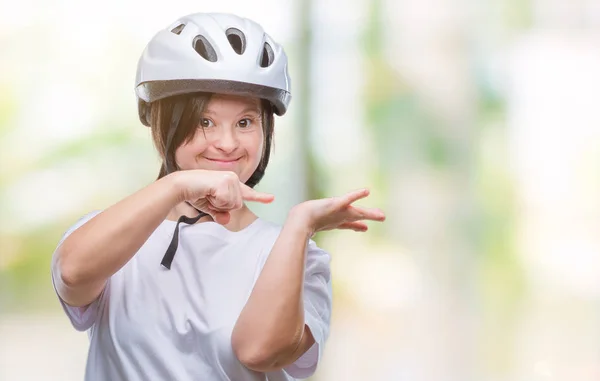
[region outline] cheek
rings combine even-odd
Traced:
[[[262,157],[264,146],[264,136],[262,132],[251,135],[253,136],[247,140],[246,145],[247,150],[249,153],[252,163],[258,165]]]
[[[199,137],[197,133],[193,140],[186,144],[184,144],[177,149],[175,153],[175,160],[178,165],[182,170],[193,169],[195,166],[196,161],[196,157],[200,154],[206,149],[207,145],[206,141],[203,136]]]
[[[256,146],[257,146],[256,152],[259,160],[263,157],[262,156],[264,149],[264,139],[263,134],[259,134],[261,135],[257,138]]]

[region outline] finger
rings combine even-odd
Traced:
[[[369,189],[364,188],[362,189],[356,190],[348,193],[343,196],[339,197],[343,205],[349,205],[355,202],[360,199],[367,197],[370,193]]]
[[[233,205],[230,199],[229,193],[225,192],[218,192],[216,196],[210,196],[206,198],[209,204],[211,209],[215,211],[226,211],[231,210]]]
[[[213,221],[214,221],[222,225],[229,223],[231,216],[229,212],[230,211],[222,210],[218,210],[213,207],[208,207],[207,210],[208,214],[212,217]]]
[[[271,203],[274,199],[274,195],[266,193],[259,192],[253,189],[242,183],[240,183],[241,194],[244,201],[252,201],[264,203]]]
[[[229,212],[215,212],[212,216],[214,221],[218,223],[218,224],[225,225],[229,223],[230,221],[231,216]]]
[[[235,186],[229,186],[225,189],[221,189],[216,192],[214,196],[208,196],[207,200],[214,209],[218,211],[229,211],[241,208],[242,206],[242,201],[239,195],[239,187]]]
[[[241,208],[243,205],[243,200],[241,187],[238,185],[241,183],[237,182],[238,186],[234,186],[232,190],[232,200],[234,204],[234,208],[237,209]]]
[[[350,211],[352,216],[356,219],[365,220],[379,221],[380,222],[384,221],[386,217],[384,212],[378,208],[366,208],[358,206],[349,206],[348,210]]]
[[[341,224],[338,228],[339,229],[351,230],[360,232],[364,232],[368,230],[368,227],[366,223],[358,221],[353,221],[355,222],[349,222]]]
[[[229,185],[229,189],[228,196],[229,194],[232,209],[238,209],[242,207],[243,203],[243,201],[241,195],[241,190],[239,184],[241,183],[238,181],[236,182],[230,182]]]

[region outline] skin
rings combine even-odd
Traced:
[[[128,262],[152,233],[164,219],[176,220],[182,215],[194,216],[198,213],[187,202],[209,214],[198,222],[214,221],[233,231],[242,230],[257,218],[244,203],[249,202],[271,203],[274,195],[258,192],[244,184],[258,166],[263,150],[264,138],[260,118],[260,104],[257,99],[228,96],[213,96],[207,107],[203,118],[192,140],[176,149],[175,156],[177,163],[182,170],[168,175],[109,207],[72,233],[57,250],[52,266],[53,275],[58,293],[65,302],[74,306],[86,306],[98,297],[110,277]],[[306,201],[292,208],[248,300],[235,325],[231,339],[232,347],[240,362],[252,370],[264,372],[280,369],[294,362],[314,344],[315,340],[304,320],[303,295],[306,247],[309,238],[318,231],[345,229],[361,232],[367,231],[366,220],[382,221],[386,218],[382,210],[355,206],[353,203],[368,196],[369,190],[361,189],[336,197]]]

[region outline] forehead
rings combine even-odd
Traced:
[[[257,98],[228,95],[216,94],[211,97],[206,107],[204,112],[216,114],[225,114],[238,113],[251,110],[253,111],[260,112],[260,100]]]

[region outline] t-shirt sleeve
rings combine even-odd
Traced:
[[[330,255],[325,251],[319,248],[314,241],[309,240],[305,272],[304,295],[304,301],[305,323],[309,328],[315,340],[315,344],[310,348],[297,360],[292,364],[286,367],[285,370],[289,375],[295,378],[307,378],[313,375],[321,358],[325,343],[329,335],[332,304],[332,296],[330,262]]]
[[[63,308],[75,329],[79,331],[85,331],[92,327],[96,319],[101,301],[103,296],[106,291],[107,286],[98,298],[87,306],[79,307],[70,306],[61,298],[58,292],[59,289],[66,286],[62,283],[59,271],[56,264],[56,257],[57,249],[53,254],[51,270],[51,276],[54,289]],[[70,234],[90,220],[95,216],[101,212],[99,211],[94,211],[87,214],[80,219],[64,233],[57,247],[58,248]]]

